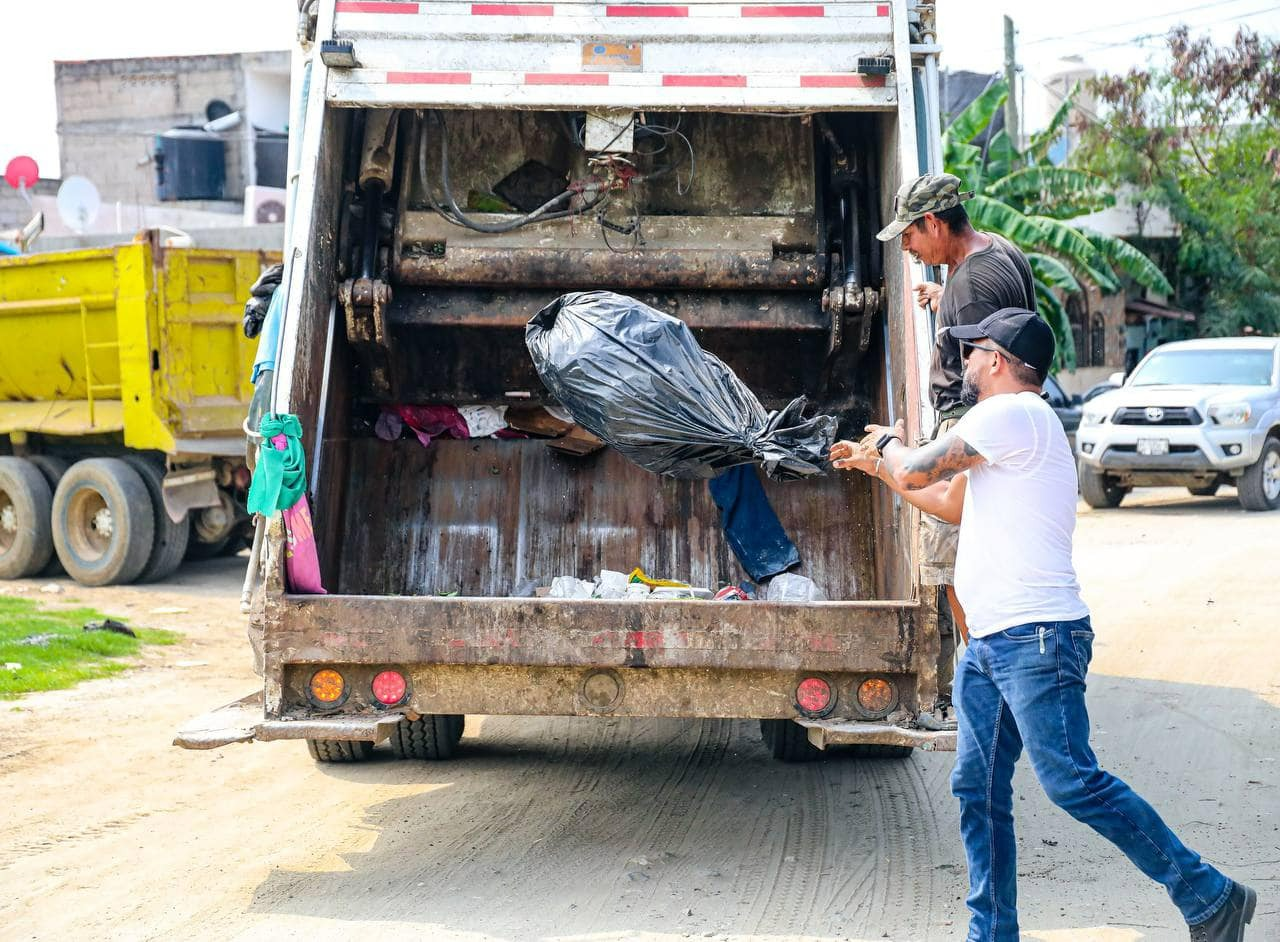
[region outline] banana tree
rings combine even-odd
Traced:
[[[1068,94],[1048,125],[1019,150],[1003,129],[987,136],[984,146],[973,143],[1002,108],[1009,93],[1006,81],[994,81],[959,113],[942,134],[945,170],[958,176],[976,196],[965,205],[976,227],[1002,235],[1026,252],[1035,279],[1038,307],[1058,339],[1058,368],[1075,368],[1075,346],[1063,297],[1083,292],[1086,280],[1108,295],[1122,290],[1121,273],[1141,286],[1167,294],[1173,291],[1160,269],[1141,252],[1123,240],[1071,224],[1068,220],[1109,207],[1115,200],[1105,179],[1088,171],[1056,166],[1049,161],[1048,152],[1066,124],[1074,96]]]

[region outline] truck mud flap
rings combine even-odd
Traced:
[[[401,713],[380,714],[373,716],[347,716],[308,720],[264,720],[262,691],[258,691],[192,720],[178,731],[173,744],[182,748],[199,750],[210,749],[241,742],[305,739],[379,742],[389,736],[392,730],[404,717]]]
[[[928,751],[956,751],[956,730],[933,731],[900,727],[881,723],[807,719],[795,719],[797,723],[806,728],[810,744],[821,750],[833,745],[864,744],[877,744],[906,746]]]

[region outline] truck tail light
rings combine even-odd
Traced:
[[[866,714],[879,717],[888,714],[896,704],[897,694],[895,687],[888,679],[873,677],[861,682],[857,688],[856,695],[859,706]]]
[[[807,677],[798,684],[795,695],[797,704],[800,710],[807,715],[818,716],[824,714],[831,708],[833,701],[832,688],[826,680],[818,677]]]
[[[373,679],[371,687],[373,695],[378,702],[388,706],[398,704],[404,699],[407,689],[406,680],[400,672],[392,670],[386,670],[377,674]]]
[[[331,669],[322,669],[312,675],[309,685],[309,690],[313,699],[324,704],[334,704],[341,700],[345,693],[345,680],[338,671]]]

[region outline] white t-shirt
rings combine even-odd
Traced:
[[[1072,539],[1076,518],[1077,494],[1076,466],[1063,427],[1051,407],[1034,392],[992,395],[975,405],[951,430],[987,460],[969,470],[955,566],[955,589],[973,637],[984,637],[1014,626],[1036,622],[1073,620],[1088,616],[1072,561]]]

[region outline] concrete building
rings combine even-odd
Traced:
[[[283,185],[289,105],[289,55],[286,51],[185,57],[155,57],[55,63],[55,79],[62,178],[80,174],[95,183],[103,203],[96,219],[84,233],[127,232],[150,226],[166,225],[184,229],[243,225],[246,187]],[[167,193],[158,186],[159,171],[173,171],[173,129],[190,128],[180,140],[201,139],[221,156],[222,185],[200,199],[177,199],[171,174]],[[57,235],[70,230],[60,224],[51,196],[33,196],[33,205],[46,211],[48,234]],[[212,119],[222,117],[213,133],[202,130]]]

